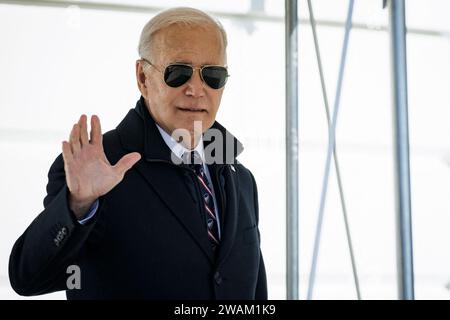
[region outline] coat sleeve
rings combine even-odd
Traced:
[[[12,249],[9,262],[9,276],[12,288],[19,294],[27,296],[43,294],[67,289],[66,282],[68,276],[67,267],[73,263],[93,228],[98,217],[102,210],[102,200],[94,218],[85,225],[80,225],[69,208],[68,201],[68,190],[65,179],[64,164],[61,154],[51,166],[48,175],[47,194],[44,200],[44,210],[39,214],[15,243]]]
[[[256,288],[255,297],[256,300],[268,300],[267,283],[266,274],[264,262],[263,257],[261,250],[260,251],[260,258],[257,284]],[[253,184],[254,196],[254,205],[256,216],[256,222],[259,226],[259,216],[258,195],[256,182],[252,174],[251,175]],[[259,242],[261,243],[259,228],[258,226],[258,234]]]

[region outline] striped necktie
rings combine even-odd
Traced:
[[[200,187],[206,220],[208,238],[210,240],[213,252],[219,244],[220,238],[219,240],[218,226],[212,191],[211,185],[208,180],[206,176],[200,155],[195,151],[190,152],[190,160],[189,165],[195,172]]]

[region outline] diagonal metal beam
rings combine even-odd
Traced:
[[[334,105],[333,115],[331,125],[329,132],[328,147],[325,167],[322,185],[322,190],[317,223],[316,234],[314,244],[312,261],[309,280],[307,298],[308,300],[312,299],[319,251],[324,211],[328,187],[329,176],[331,163],[331,158],[335,145],[335,134],[337,122],[337,118],[340,104],[340,99],[347,52],[349,36],[351,27],[354,0],[349,0],[349,3],[346,22],[340,65]]]
[[[347,212],[347,209],[344,194],[342,181],[340,171],[340,167],[336,148],[336,144],[333,149],[333,156],[339,191],[340,197],[343,216],[346,230],[347,240],[350,256],[357,298],[361,301],[361,295],[358,276],[351,235]],[[317,33],[316,32],[316,25],[311,0],[308,0],[308,6],[314,42],[317,61],[318,65],[325,108],[328,126],[328,130],[330,130],[330,113],[329,109],[328,98],[321,59]]]

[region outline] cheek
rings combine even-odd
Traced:
[[[212,126],[212,125],[216,119],[217,113],[219,109],[222,95],[220,92],[220,94],[216,94],[210,97],[210,107],[211,105],[210,111],[208,114],[207,119],[204,119],[208,121],[207,125],[208,127]]]
[[[167,109],[167,105],[170,100],[170,95],[166,88],[161,86],[160,84],[152,83],[149,88],[148,93],[149,91],[149,100],[154,106],[158,106],[158,108],[162,111],[166,109]]]
[[[223,88],[221,91],[215,94],[212,98],[212,103],[214,111],[214,114],[216,114],[220,106],[221,101],[223,92]]]

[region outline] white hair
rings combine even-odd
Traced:
[[[146,55],[151,53],[151,49],[153,42],[155,33],[170,26],[175,24],[192,27],[204,27],[207,25],[216,27],[222,36],[223,48],[224,52],[226,52],[227,42],[227,38],[226,33],[221,23],[202,11],[197,9],[185,7],[169,9],[161,12],[151,19],[144,27],[141,34],[138,49],[139,57],[146,57]]]

